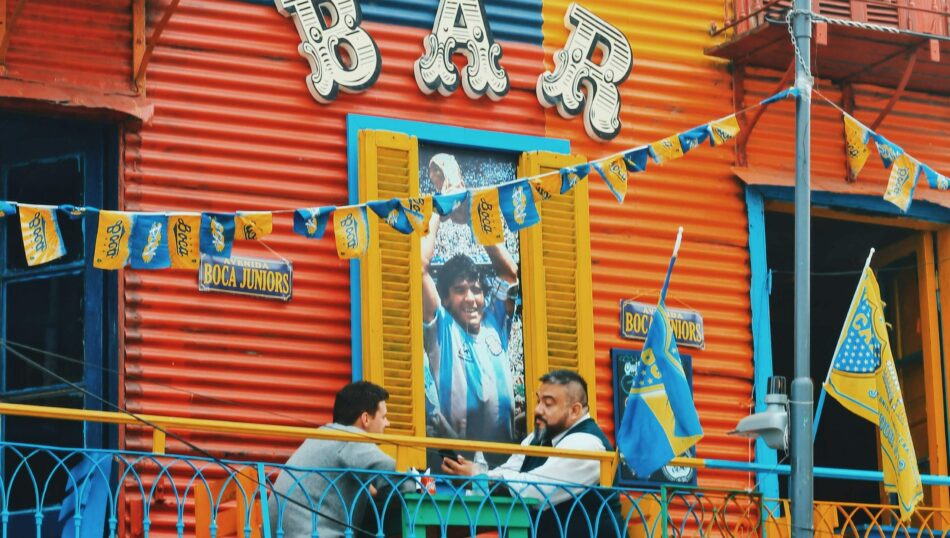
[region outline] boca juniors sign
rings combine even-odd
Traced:
[[[681,309],[667,308],[671,327],[678,345],[704,349],[704,338],[703,319],[699,312]],[[622,300],[621,304],[620,331],[622,338],[634,340],[645,340],[656,306],[652,304],[642,303],[630,300]]]
[[[199,283],[199,291],[214,291],[289,301],[292,297],[292,265],[289,261],[238,257],[226,258],[202,254],[198,273]]]

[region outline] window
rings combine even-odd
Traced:
[[[100,400],[84,393],[79,387],[100,398],[116,401],[116,274],[93,269],[86,261],[94,249],[95,217],[72,219],[61,213],[57,216],[67,255],[52,262],[28,268],[17,214],[3,218],[0,251],[0,333],[6,345],[0,347],[0,398],[2,402],[103,410]],[[0,117],[0,199],[32,204],[115,207],[116,134],[113,129],[98,125],[32,118]],[[40,420],[29,417],[3,416],[2,421],[2,440],[8,442],[79,448],[115,447],[114,432],[95,423]],[[62,472],[48,487],[44,508],[55,512],[64,495],[65,479]],[[30,467],[37,478],[47,478],[54,466],[53,460],[32,458]],[[35,525],[32,512],[13,516],[11,529],[20,525]],[[3,461],[3,472],[8,474],[19,461]],[[43,525],[56,525],[56,513],[45,515]],[[13,486],[32,491],[33,485],[18,479]],[[13,493],[10,498],[26,501],[32,496]],[[34,509],[30,506],[10,506],[12,511]]]
[[[587,184],[581,181],[568,195],[558,195],[538,205],[542,222],[506,239],[505,246],[516,262],[523,310],[499,317],[498,330],[510,364],[516,414],[522,421],[534,406],[534,381],[551,368],[577,369],[594,387],[593,336]],[[353,202],[433,193],[430,165],[434,161],[447,182],[454,181],[447,169],[459,167],[467,187],[483,186],[551,171],[583,162],[585,158],[566,154],[568,143],[540,138],[362,116],[348,117],[351,193],[359,193]],[[403,235],[370,216],[371,248],[350,274],[354,282],[354,377],[378,382],[390,391],[389,412],[392,433],[425,436],[427,419],[423,368],[433,350],[426,347],[424,325],[422,243],[419,234]],[[504,280],[499,268],[476,246],[461,246],[435,254],[430,273],[436,277],[442,263],[462,250],[489,276],[483,281],[486,288]],[[419,450],[396,455],[399,467],[422,465],[424,456]],[[465,232],[449,243],[475,245]],[[491,292],[480,291],[490,310]],[[509,434],[514,443],[521,441],[517,434]],[[451,219],[446,219],[444,228],[452,228]]]

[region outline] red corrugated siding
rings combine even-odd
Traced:
[[[220,210],[291,208],[344,203],[348,200],[345,119],[348,113],[377,115],[537,135],[544,134],[544,116],[534,94],[534,81],[544,66],[540,48],[505,42],[503,62],[511,77],[513,91],[499,103],[469,100],[461,90],[451,97],[425,96],[417,89],[411,63],[422,54],[423,30],[365,23],[379,47],[384,61],[381,76],[373,88],[360,95],[342,95],[333,105],[321,106],[312,99],[303,81],[310,67],[297,52],[298,36],[292,21],[281,17],[273,7],[218,0],[184,1],[167,27],[147,73],[147,94],[156,107],[153,122],[126,137],[124,198],[127,210]],[[125,271],[125,328],[126,405],[133,411],[160,414],[290,424],[329,422],[334,393],[351,378],[349,267],[336,256],[331,230],[323,240],[312,241],[293,235],[290,214],[275,219],[275,234],[265,242],[294,263],[294,298],[290,304],[196,292],[195,272],[176,270],[155,272]],[[187,436],[205,449],[242,458],[282,461],[298,442],[203,435]],[[235,254],[271,257],[263,248],[252,242],[237,242]],[[131,449],[148,448],[151,435],[131,430],[125,445]],[[170,438],[168,450],[181,451],[185,448]],[[173,523],[162,517],[153,532]],[[194,398],[190,391],[210,398]]]
[[[752,456],[748,441],[725,435],[750,410],[753,372],[750,321],[748,236],[744,192],[731,173],[733,148],[700,148],[678,161],[632,176],[625,204],[619,205],[596,174],[591,175],[591,229],[599,424],[613,428],[613,402],[610,348],[640,348],[643,344],[619,338],[619,301],[632,297],[647,302],[656,301],[679,225],[685,228],[683,245],[676,265],[667,302],[670,306],[696,309],[703,314],[706,333],[706,350],[681,349],[693,357],[695,399],[706,435],[698,446],[698,457],[749,460]],[[586,136],[581,117],[568,122],[549,110],[546,135],[571,139],[576,150],[594,158],[653,141],[730,113],[733,108],[729,74],[724,65],[702,56],[703,48],[712,44],[707,32],[709,21],[721,17],[722,5],[718,0],[659,5],[648,1],[617,3],[607,0],[584,3],[586,7],[616,26],[629,38],[634,54],[634,69],[622,89],[622,133],[610,144],[595,143]],[[551,54],[567,40],[563,17],[569,1],[557,0],[544,2],[546,62],[551,70]],[[700,486],[746,488],[753,485],[746,474],[699,472]]]
[[[39,2],[27,2],[13,28],[7,58],[8,78],[56,84],[133,95],[131,83],[131,65],[132,61],[131,42],[132,13],[130,0],[46,0]],[[17,2],[7,1],[7,18],[12,14]]]

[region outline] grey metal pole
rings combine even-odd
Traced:
[[[813,534],[813,399],[814,390],[810,372],[810,161],[811,78],[810,73],[810,52],[812,33],[811,18],[811,0],[794,0],[794,12],[792,22],[796,58],[796,71],[795,86],[798,91],[796,102],[796,142],[795,229],[795,315],[794,379],[791,386],[790,412],[791,446],[791,510],[792,538],[811,538]]]

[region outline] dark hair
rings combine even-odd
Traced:
[[[448,260],[438,271],[437,289],[439,294],[442,299],[448,297],[450,288],[459,280],[468,280],[479,283],[484,293],[488,286],[484,280],[484,276],[472,259],[464,254],[457,254]]]
[[[562,370],[553,370],[545,374],[539,378],[540,382],[546,384],[552,384],[566,386],[572,384],[578,385],[581,389],[577,399],[581,403],[584,408],[588,407],[588,389],[586,381],[577,373],[573,371],[560,369]]]
[[[364,411],[374,416],[378,411],[380,402],[388,400],[389,394],[383,387],[367,381],[356,381],[345,386],[336,394],[333,411],[333,422],[344,425],[353,425]]]

